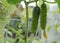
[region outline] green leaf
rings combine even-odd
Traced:
[[[60,9],[58,9],[58,13],[60,14]]]
[[[13,32],[17,33],[17,31],[13,28],[8,25],[6,25],[5,28]]]
[[[60,0],[55,0],[57,3],[60,10]]]
[[[8,31],[10,30],[4,29],[6,33],[7,32],[10,36],[12,36],[12,32]]]
[[[17,33],[18,35],[22,33],[22,29],[18,29]]]
[[[17,4],[21,2],[23,0],[7,0],[8,3],[13,4]]]
[[[15,5],[12,5],[7,2],[7,0],[2,0],[3,5],[5,6],[6,10],[8,10],[9,14],[11,14],[15,11],[16,7]]]

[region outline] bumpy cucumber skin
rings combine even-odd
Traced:
[[[46,26],[47,18],[47,8],[45,3],[44,2],[41,6],[41,10],[40,21],[40,25],[42,30],[45,30]]]
[[[38,24],[38,21],[40,13],[40,9],[37,5],[35,8],[34,6],[32,18],[32,23],[31,32],[34,33],[36,32]]]

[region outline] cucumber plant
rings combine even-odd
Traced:
[[[45,39],[47,39],[47,36],[45,31],[46,27],[47,19],[47,8],[45,2],[55,4],[57,2],[59,7],[60,9],[60,5],[59,2],[60,4],[59,0],[55,0],[56,2],[49,2],[45,0],[41,0],[43,1],[43,4],[41,6],[41,12],[40,9],[37,5],[37,0],[35,0],[33,1],[32,2],[36,2],[36,7],[34,7],[32,17],[33,15],[32,20],[32,25],[31,29],[32,33],[35,33],[37,29],[39,16],[40,15],[40,26],[43,31],[44,31],[43,34]],[[26,8],[26,26],[25,37],[26,43],[29,43],[27,42],[28,38],[28,15],[29,17],[28,12],[28,4],[31,3],[31,2],[26,2],[26,0],[23,0],[25,2]],[[11,0],[6,0],[11,4],[16,4],[22,1],[22,0],[16,0],[18,1],[14,0],[13,1]],[[39,1],[40,0],[38,0],[38,1]],[[40,13],[41,13],[42,14],[40,14]]]

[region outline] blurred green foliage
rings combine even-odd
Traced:
[[[10,4],[17,4],[21,2],[23,0],[8,0],[6,1]]]

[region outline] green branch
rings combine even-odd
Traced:
[[[28,2],[25,1],[26,9],[26,26],[25,37],[25,41],[26,39],[25,43],[28,43]]]
[[[44,1],[44,2],[52,4],[55,4],[57,2],[51,2],[42,0]],[[32,3],[36,1],[32,1],[28,2],[29,3],[27,4]]]

